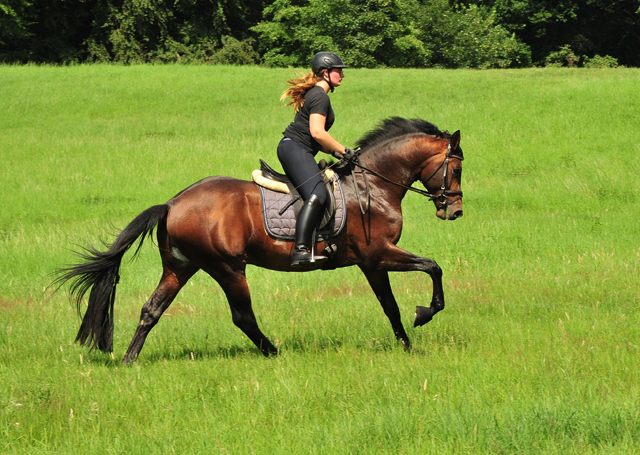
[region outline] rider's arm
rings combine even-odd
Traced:
[[[316,113],[312,113],[309,118],[309,122],[310,132],[313,138],[322,146],[322,150],[327,153],[337,152],[343,154],[345,153],[345,146],[344,146],[336,140],[325,130],[326,116]]]

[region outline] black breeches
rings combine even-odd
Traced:
[[[302,197],[305,201],[309,200],[312,194],[315,194],[324,207],[326,200],[326,195],[324,183],[312,151],[300,145],[292,139],[284,138],[278,145],[277,154],[285,173],[296,187]]]

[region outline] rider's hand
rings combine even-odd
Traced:
[[[351,161],[355,156],[355,151],[349,148],[345,148],[344,154],[342,156],[343,159],[349,161]]]
[[[349,148],[345,148],[345,149],[344,153],[337,152],[333,152],[332,155],[333,156],[338,159],[342,161],[350,161],[356,156],[354,151],[353,150]]]

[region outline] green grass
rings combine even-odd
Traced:
[[[423,118],[451,131],[462,131],[464,217],[454,222],[439,221],[430,202],[412,193],[405,198],[402,248],[435,259],[443,268],[447,307],[427,327],[410,328],[414,306],[428,304],[432,286],[426,274],[394,274],[391,281],[415,351],[407,354],[397,344],[381,308],[357,269],[287,275],[253,268],[247,274],[261,328],[281,347],[281,357],[265,359],[232,323],[227,303],[217,284],[200,272],[192,279],[150,335],[137,364],[125,369],[119,362],[133,334],[141,306],[157,284],[160,272],[157,250],[150,242],[135,262],[124,261],[116,310],[115,359],[73,344],[79,324],[65,289],[56,295],[47,290],[53,270],[74,261],[73,246],[107,240],[145,208],[165,201],[195,180],[218,173],[246,179],[262,157],[278,168],[275,146],[292,113],[277,100],[293,70],[193,66],[116,66],[30,67],[0,66],[0,183],[3,198],[0,229],[0,453],[437,453],[634,453],[640,451],[640,413],[638,284],[640,260],[640,190],[639,69],[599,70],[532,69],[512,71],[351,70],[331,99],[338,118],[332,134],[349,145],[381,119],[394,115]]]

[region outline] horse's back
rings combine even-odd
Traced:
[[[217,191],[232,191],[236,190],[245,191],[251,191],[251,189],[256,189],[254,184],[252,182],[227,176],[209,176],[198,181],[192,184],[178,193],[172,199],[167,202],[171,205],[176,204],[187,195],[192,196],[199,195],[202,191],[206,195],[210,195]]]
[[[225,176],[208,177],[193,184],[167,202],[170,207],[167,219],[167,232],[175,242],[182,243],[199,244],[202,248],[206,243],[211,247],[216,247],[212,243],[214,238],[220,240],[225,239],[231,250],[244,248],[246,242],[242,239],[253,234],[249,231],[255,228],[255,223],[250,221],[260,212],[261,205],[259,191],[254,183]]]
[[[170,209],[170,218],[181,219],[187,216],[196,216],[200,218],[215,218],[228,211],[237,212],[260,199],[259,191],[254,183],[247,181],[225,176],[212,176],[201,180],[184,189],[168,202]]]

